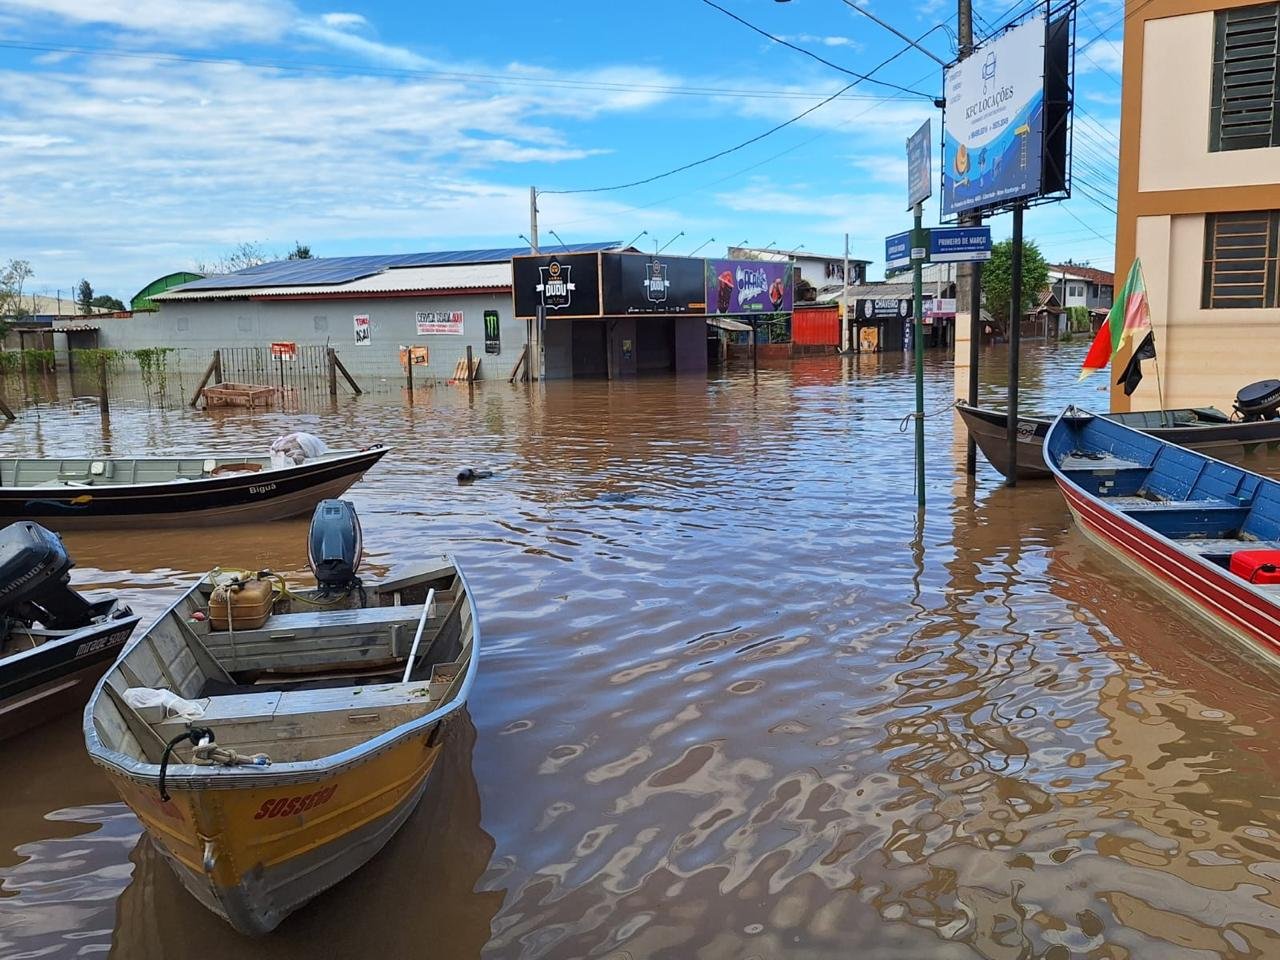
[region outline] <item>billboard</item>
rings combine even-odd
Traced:
[[[945,110],[943,145],[942,211],[944,216],[1005,205],[1013,201],[1040,195],[1043,191],[1045,135],[1046,21],[1042,12],[1017,25],[944,71]]]
[[[931,121],[927,120],[907,142],[908,176],[908,210],[928,199],[932,194],[931,159]]]
[[[792,263],[783,261],[717,260],[707,259],[705,263],[705,299],[708,314],[756,314],[776,312],[792,312],[794,303],[794,288]]]
[[[606,253],[601,255],[601,284],[603,292],[603,314],[610,316],[637,314],[705,314],[707,303],[704,288],[704,260],[695,258],[652,256],[640,254]]]
[[[416,331],[419,336],[436,334],[463,335],[464,331],[464,311],[420,311],[415,314]]]
[[[597,252],[580,254],[542,255],[518,257],[512,259],[514,316],[524,318],[535,317],[539,306],[545,307],[547,319],[601,316],[600,287],[600,256]]]

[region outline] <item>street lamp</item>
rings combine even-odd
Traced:
[[[711,237],[692,251],[688,256],[692,257],[700,250],[708,244],[715,242],[715,238]]]
[[[643,230],[638,234],[630,241],[622,246],[625,248],[633,246],[636,241],[647,234],[647,230]]]
[[[678,238],[685,236],[685,231],[681,231],[673,237],[665,244],[664,244],[659,248],[655,249],[655,257],[659,254]]]
[[[795,248],[788,252],[787,256],[790,257],[794,256],[795,253],[805,248],[805,244],[802,243]]]
[[[772,247],[776,246],[777,242],[776,239],[765,246],[766,247],[761,248],[761,252],[769,250]]]
[[[559,235],[553,229],[549,229],[548,232],[551,236],[555,237],[566,253],[570,252],[568,247]]]

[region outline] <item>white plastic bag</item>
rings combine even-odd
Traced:
[[[276,468],[300,464],[307,460],[321,456],[328,452],[328,446],[319,438],[306,432],[294,432],[278,438],[271,444],[272,466]]]
[[[183,699],[167,689],[139,688],[127,688],[123,695],[124,702],[135,709],[147,707],[162,707],[166,718],[177,717],[190,722],[201,719],[205,711],[205,704]]]

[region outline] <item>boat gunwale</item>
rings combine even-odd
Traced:
[[[0,658],[0,668],[20,663],[43,651],[50,651],[59,649],[74,639],[78,641],[85,638],[78,636],[82,634],[88,635],[100,632],[112,632],[112,628],[131,623],[130,630],[130,640],[142,619],[141,615],[131,612],[126,615],[115,619],[105,619],[99,623],[95,623],[66,632],[59,631],[60,636],[51,636],[48,640],[29,649],[20,651]],[[120,651],[121,655],[131,641],[126,641],[125,647]],[[54,632],[45,629],[40,632],[50,633]]]
[[[1229,576],[1235,579],[1224,581],[1231,586],[1246,588],[1248,592],[1266,604],[1271,615],[1280,623],[1280,595],[1269,593],[1220,565],[1206,559],[1202,554],[1188,549],[1180,543],[1109,503],[1106,498],[1093,494],[1068,476],[1049,456],[1050,438],[1062,420],[1073,418],[1102,420],[1117,427],[1142,436],[1152,435],[1072,405],[1066,408],[1053,422],[1043,445],[1045,462],[1059,485],[1066,485],[1082,499],[1091,504],[1102,508],[1122,526],[1138,531],[1170,549],[1196,566],[1219,577]],[[1280,482],[1196,450],[1192,450],[1156,437],[1151,437],[1159,442],[1182,449],[1197,456],[1240,472],[1280,486]],[[1249,541],[1240,541],[1246,549]],[[1150,512],[1158,516],[1159,509]],[[1217,621],[1216,616],[1207,614]]]
[[[130,492],[142,490],[145,496],[152,496],[155,491],[179,488],[185,491],[199,492],[216,483],[232,490],[237,485],[250,485],[301,476],[301,469],[352,463],[364,457],[375,455],[369,466],[373,466],[392,449],[389,445],[378,443],[362,448],[340,448],[289,466],[250,472],[246,471],[225,475],[138,483],[68,484],[34,486],[0,485],[0,499],[43,499],[62,491],[91,491],[95,497],[116,493],[115,499],[131,499]],[[11,457],[0,460],[84,460],[88,462],[153,461],[166,461],[190,459],[262,460],[270,455],[213,452],[209,457],[100,457],[33,458]]]
[[[478,665],[481,637],[474,595],[464,573],[451,555],[445,555],[463,587],[471,616],[470,656],[462,683],[452,700],[419,718],[398,725],[358,745],[316,760],[283,762],[264,767],[246,766],[210,766],[191,764],[170,764],[166,770],[165,787],[177,790],[221,790],[258,789],[318,780],[359,766],[372,757],[448,718],[466,705]],[[159,764],[141,761],[103,744],[94,723],[93,711],[109,678],[132,649],[143,642],[164,618],[176,615],[176,608],[206,581],[202,578],[184,592],[140,634],[130,639],[96,685],[84,710],[82,725],[86,746],[92,761],[137,784],[159,788]]]

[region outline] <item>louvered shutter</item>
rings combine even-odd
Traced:
[[[1215,14],[1214,70],[1211,115],[1210,150],[1215,151],[1272,147],[1280,144],[1280,90],[1276,87],[1280,74],[1280,3],[1221,10]]]

